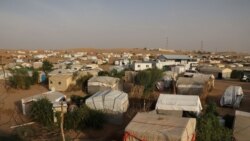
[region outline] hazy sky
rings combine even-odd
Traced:
[[[107,48],[122,47],[140,47],[161,48],[166,47],[166,39],[168,36],[168,49],[188,49],[190,50],[200,49],[201,45],[201,40],[203,40],[203,45],[205,50],[216,51],[246,51],[250,52],[250,0],[0,0],[0,48],[36,49],[40,48],[49,49],[72,48],[85,47]]]

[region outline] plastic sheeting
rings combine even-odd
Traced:
[[[166,94],[160,94],[160,95],[157,102],[156,107],[155,109],[158,110],[175,111],[185,111],[196,112],[198,115],[201,112],[202,108],[202,107],[199,96],[193,95],[184,95]]]
[[[240,103],[244,95],[243,92],[242,87],[238,86],[229,86],[225,91],[223,96],[221,97],[220,104],[222,106],[231,106],[237,108],[240,106]]]
[[[190,141],[195,140],[196,119],[192,118],[178,118],[164,115],[160,115],[149,113],[137,113],[137,114],[127,126],[125,129],[124,141]]]
[[[100,110],[104,110],[115,112],[119,112],[121,113],[126,112],[129,104],[128,98],[128,94],[121,91],[115,90],[106,90],[104,91],[100,91],[96,93],[90,97],[86,100],[86,105],[92,109]]]
[[[235,117],[234,125],[234,129],[233,134],[236,141],[249,141],[250,137],[250,113],[239,111],[236,110]]]

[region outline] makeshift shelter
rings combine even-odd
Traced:
[[[134,83],[135,78],[138,72],[134,71],[125,71],[125,75],[124,78],[125,82],[128,82],[131,83],[129,82]]]
[[[158,90],[163,91],[164,89],[168,89],[168,88],[172,87],[173,81],[174,80],[176,80],[177,75],[178,74],[171,71],[166,71],[163,73],[163,77],[162,80],[156,83],[156,86]]]
[[[96,93],[87,99],[86,100],[86,104],[89,108],[97,110],[101,110],[109,115],[108,118],[109,121],[116,123],[121,123],[122,119],[123,113],[127,111],[129,105],[128,94],[122,91],[114,90],[106,90],[104,91],[100,91]]]
[[[177,74],[180,74],[185,72],[186,70],[185,66],[183,65],[176,65],[178,66],[173,66],[171,67],[171,71]]]
[[[231,77],[232,69],[226,68],[221,68],[213,66],[205,66],[203,67],[202,67],[198,70],[202,73],[207,74],[212,74],[216,77],[214,78],[221,79],[229,78]]]
[[[177,93],[179,93],[187,95],[197,95],[201,96],[202,95],[206,95],[208,86],[208,80],[205,80],[198,77],[189,78],[187,77],[179,77],[177,80],[176,85],[177,89]]]
[[[137,113],[137,114],[127,126],[125,129],[124,140],[125,141],[191,141],[195,140],[196,119],[192,118],[180,118],[163,115],[154,114],[148,113]]]
[[[55,91],[50,91],[48,92],[36,95],[21,99],[22,109],[24,115],[26,115],[29,111],[31,103],[38,100],[43,98],[47,98],[52,104],[57,103],[66,99],[66,96],[63,94],[59,92]]]
[[[205,82],[207,82],[208,90],[210,91],[214,88],[215,82],[214,83],[215,79],[215,78],[213,74],[206,74],[196,73],[198,74],[193,74],[193,78],[200,79],[204,81]]]
[[[249,141],[250,137],[250,113],[236,110],[234,123],[233,134],[234,137],[236,141]]]
[[[89,94],[93,94],[99,91],[108,90],[106,89],[119,90],[120,88],[120,84],[119,86],[120,79],[118,78],[106,76],[97,76],[90,78],[88,81],[88,89],[87,89]]]
[[[225,91],[223,96],[221,97],[220,101],[220,105],[223,106],[230,106],[236,108],[238,108],[240,105],[241,101],[243,97],[244,96],[243,91],[241,86],[229,86]]]
[[[160,96],[158,98],[155,109],[156,109],[157,113],[168,114],[170,110],[171,111],[178,111],[182,113],[184,111],[193,112],[198,114],[201,112],[202,108],[202,107],[199,96],[193,95],[185,95],[167,94],[160,94]]]

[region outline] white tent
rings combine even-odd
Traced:
[[[160,94],[160,95],[157,102],[155,109],[157,110],[166,111],[187,111],[194,112],[198,114],[201,112],[202,108],[202,107],[199,96],[195,95],[185,95],[167,94]]]
[[[104,91],[100,91],[96,93],[90,97],[86,100],[86,105],[92,109],[108,111],[123,113],[126,112],[129,104],[128,98],[128,94],[124,92],[116,90],[106,90]]]
[[[221,97],[220,104],[222,106],[230,106],[238,108],[240,105],[240,103],[242,99],[244,94],[243,93],[242,87],[240,86],[229,86],[225,91],[223,96]]]

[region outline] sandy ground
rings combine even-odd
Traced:
[[[1,111],[0,118],[0,134],[1,132],[5,132],[9,133],[11,131],[10,126],[11,126],[24,123],[28,121],[27,120],[24,116],[22,116],[20,108],[20,100],[23,98],[34,95],[42,93],[48,91],[47,88],[44,87],[40,85],[35,85],[31,87],[32,88],[28,90],[10,89],[7,91],[4,86],[4,82],[2,81],[0,81],[0,113]]]

